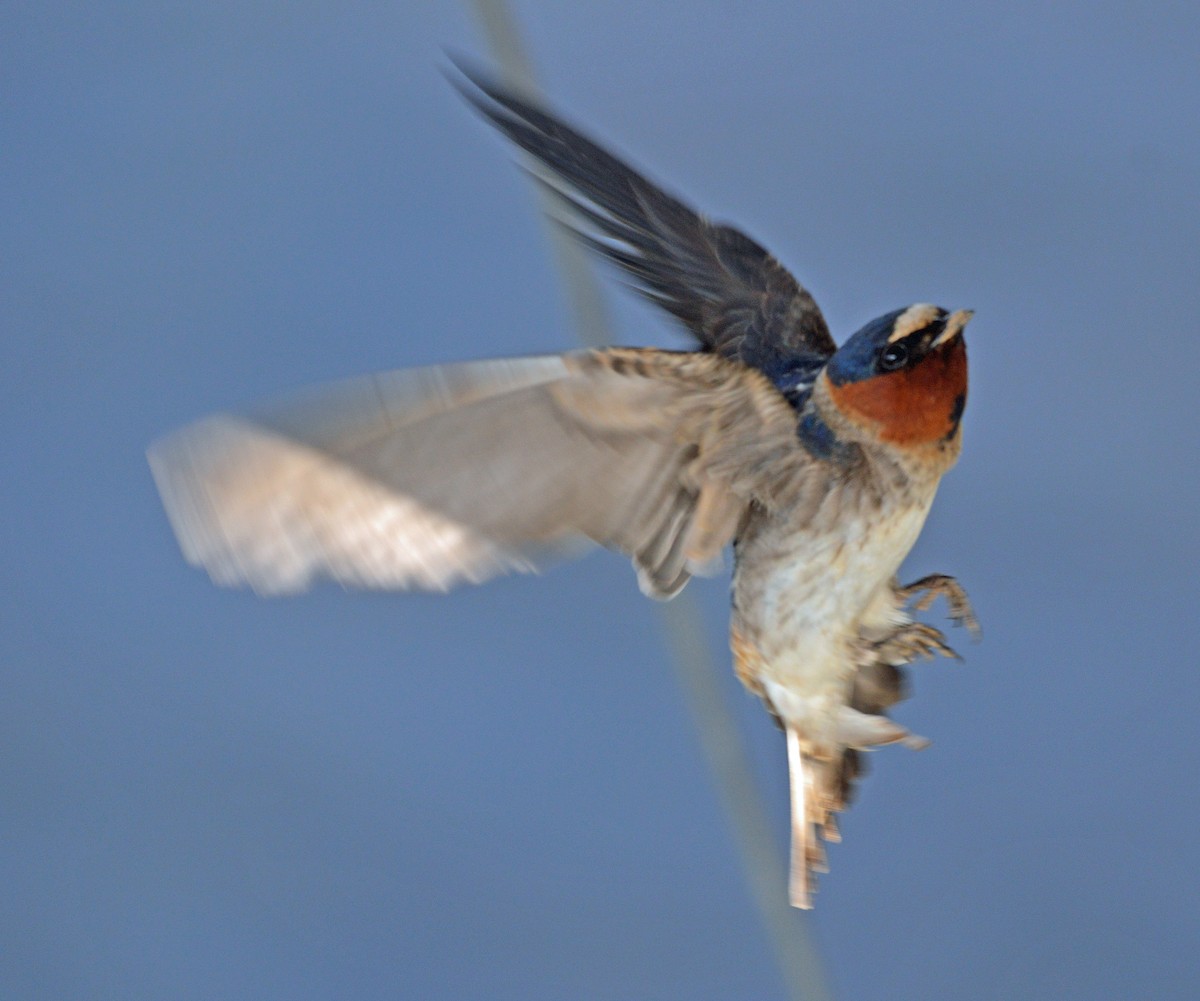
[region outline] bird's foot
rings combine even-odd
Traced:
[[[942,631],[926,623],[914,622],[903,626],[886,638],[875,644],[874,650],[875,656],[879,661],[897,666],[911,663],[919,659],[932,659],[937,654],[961,661],[961,656],[948,644]]]
[[[965,627],[975,641],[981,639],[981,629],[965,590],[954,577],[942,574],[931,574],[897,590],[897,594],[901,601],[906,603],[911,602],[914,610],[921,611],[927,610],[940,595],[946,599],[951,620],[958,626]]]

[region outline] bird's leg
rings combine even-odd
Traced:
[[[957,625],[965,627],[975,641],[981,637],[981,630],[966,592],[954,577],[942,574],[932,574],[899,589],[896,593],[899,600],[904,603],[911,602],[914,610],[921,611],[927,610],[938,596],[942,596],[946,599],[951,620]]]
[[[962,659],[958,653],[948,645],[942,632],[934,626],[918,622],[913,622],[902,626],[888,636],[874,644],[873,653],[878,661],[897,666],[907,664],[922,658],[931,659],[937,654],[958,660]]]

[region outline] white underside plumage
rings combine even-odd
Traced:
[[[771,569],[753,582],[756,600],[737,603],[740,628],[760,637],[758,645],[765,672],[759,678],[779,716],[814,740],[837,740],[838,708],[846,703],[845,689],[855,670],[862,639],[901,625],[908,619],[893,597],[892,581],[923,525],[933,498],[933,489],[920,502],[870,517],[847,518],[832,532],[819,529],[794,529],[784,521],[755,540],[758,547],[776,550],[768,564]],[[744,542],[738,556],[744,564],[747,556]],[[740,590],[745,582],[735,581],[735,590]]]
[[[811,907],[811,869],[821,867],[824,858],[815,833],[826,812],[814,787],[815,762],[833,760],[847,748],[867,748],[900,741],[918,749],[928,743],[884,716],[862,713],[850,705],[855,673],[870,657],[870,644],[912,621],[896,597],[894,582],[899,567],[921,531],[937,488],[935,484],[905,505],[862,506],[855,515],[826,524],[819,517],[799,526],[789,517],[764,518],[760,530],[739,541],[739,564],[756,568],[752,579],[741,573],[735,577],[735,630],[753,639],[758,659],[755,681],[783,725],[787,736],[793,824],[791,896],[794,906]]]

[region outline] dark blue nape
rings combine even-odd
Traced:
[[[879,350],[887,340],[897,319],[906,311],[907,307],[890,312],[870,321],[846,341],[829,361],[827,371],[831,382],[838,385],[862,380],[876,374],[875,363]]]

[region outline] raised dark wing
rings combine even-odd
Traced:
[[[535,569],[540,561],[590,540],[631,555],[644,591],[664,598],[681,588],[691,574],[718,558],[752,500],[769,506],[811,468],[794,434],[795,412],[758,372],[707,354],[617,350],[516,360],[468,363],[366,377],[319,389],[256,417],[216,414],[151,446],[150,463],[184,555],[222,584],[247,583],[264,594],[298,591],[320,576],[363,587],[445,589],[461,581],[478,582],[499,572]]]
[[[774,257],[738,229],[710,222],[559,119],[479,75],[463,69],[470,84],[454,81],[468,101],[514,143],[530,154],[547,173],[538,176],[562,202],[572,216],[572,226],[586,243],[625,271],[638,291],[682,321],[705,349],[762,370],[775,381],[798,366],[815,368],[837,349],[821,313],[812,297]]]

